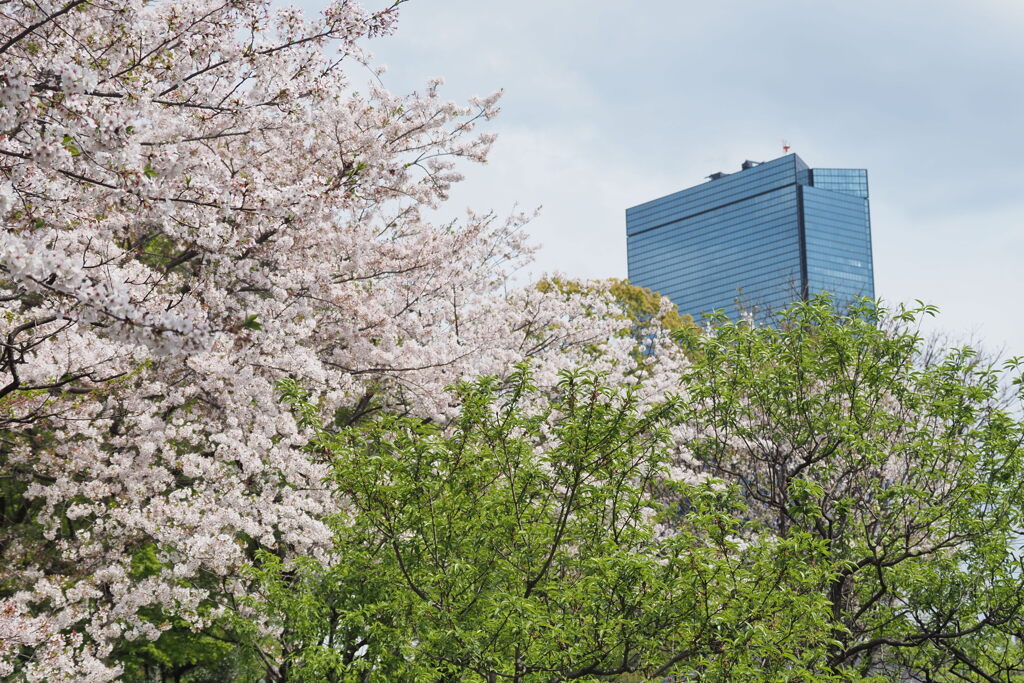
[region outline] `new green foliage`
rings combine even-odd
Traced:
[[[693,486],[664,480],[672,450],[667,431],[679,408],[676,400],[644,406],[632,390],[613,390],[589,373],[567,373],[551,393],[540,392],[522,367],[505,384],[489,379],[457,386],[461,414],[449,429],[409,418],[385,417],[334,433],[322,430],[313,445],[334,459],[334,483],[348,508],[333,520],[337,541],[332,558],[285,563],[265,554],[256,573],[263,599],[252,604],[265,628],[251,630],[249,641],[269,663],[274,680],[509,680],[524,681],[595,680],[636,671],[651,676],[695,670],[722,680],[756,668],[770,678],[792,679],[824,653],[819,638],[827,610],[825,599],[813,590],[825,563],[808,567],[806,560],[820,555],[823,547],[808,535],[749,544],[741,540],[757,531],[737,517],[743,506],[733,491],[707,485]],[[287,393],[300,411],[312,413],[292,386]]]
[[[711,473],[737,483],[751,504],[751,512],[780,538],[809,534],[824,544],[835,574],[820,589],[830,602],[833,643],[818,669],[930,680],[1009,680],[1024,675],[1024,578],[1019,542],[1024,516],[1024,430],[1013,414],[1016,362],[1001,368],[982,362],[971,348],[935,349],[916,332],[919,316],[934,312],[928,307],[891,313],[865,302],[844,315],[835,312],[827,298],[793,305],[777,328],[719,324],[714,334],[691,339],[697,353],[685,380],[689,396],[680,417],[696,432],[690,448]]]

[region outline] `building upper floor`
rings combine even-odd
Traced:
[[[627,237],[658,228],[665,224],[685,219],[788,186],[797,185],[809,186],[868,199],[867,171],[863,169],[811,169],[797,154],[793,153],[767,162],[745,161],[736,173],[714,173],[708,176],[709,181],[626,209]]]

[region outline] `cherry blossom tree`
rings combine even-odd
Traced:
[[[217,597],[245,591],[237,570],[257,550],[314,555],[331,541],[323,520],[338,504],[323,484],[328,465],[300,447],[309,440],[273,389],[280,378],[301,379],[324,413],[346,423],[383,408],[447,421],[457,408],[444,387],[469,375],[502,375],[524,357],[534,357],[537,382],[554,381],[559,370],[585,362],[619,382],[647,375],[649,393],[667,390],[680,356],[656,324],[645,338],[662,351],[637,357],[627,319],[600,287],[571,292],[508,289],[508,276],[531,256],[521,228],[526,217],[474,213],[438,226],[424,214],[443,205],[464,161],[483,162],[494,138],[475,129],[497,113],[498,93],[460,105],[441,99],[439,80],[406,97],[388,93],[361,43],[394,30],[399,2],[376,13],[336,0],[313,18],[257,0],[112,0],[108,2],[11,0],[0,5],[0,427],[0,635],[0,675],[15,673],[28,680],[108,680],[120,674],[109,653],[115,640],[158,637],[166,625],[141,616],[156,609],[199,629],[217,616]],[[143,551],[155,558],[156,571],[140,572],[136,562]]]

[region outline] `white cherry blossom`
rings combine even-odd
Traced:
[[[638,363],[613,300],[596,287],[576,295],[544,294],[532,287],[506,292],[509,275],[531,258],[521,226],[528,217],[469,212],[451,224],[431,224],[424,209],[442,207],[467,162],[484,162],[495,137],[475,129],[497,113],[498,93],[458,104],[443,100],[439,80],[406,97],[385,91],[361,44],[393,30],[398,5],[374,14],[347,0],[334,0],[316,18],[256,0],[119,0],[52,4],[13,0],[0,11],[0,474],[23,488],[29,512],[0,529],[0,581],[19,593],[0,599],[0,677],[17,669],[28,680],[109,680],[120,673],[108,656],[116,638],[158,638],[161,629],[138,615],[153,605],[201,627],[204,606],[222,599],[192,582],[199,575],[222,577],[229,590],[245,590],[237,575],[255,543],[279,553],[319,553],[331,540],[323,518],[339,506],[322,484],[328,465],[303,448],[308,438],[274,389],[280,378],[300,379],[328,415],[343,405],[354,416],[385,407],[445,421],[455,413],[445,385],[481,374],[502,375],[523,358],[533,358],[539,382],[555,382],[560,369],[586,363],[623,383],[644,374],[649,392],[671,392],[679,351],[655,330],[648,360]],[[154,549],[164,568],[152,577],[131,578],[131,558],[144,548]],[[36,522],[40,537],[25,535]]]

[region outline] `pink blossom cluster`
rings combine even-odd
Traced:
[[[320,553],[331,541],[323,519],[340,505],[323,486],[328,465],[302,447],[309,439],[274,390],[277,380],[294,377],[308,387],[327,416],[342,405],[360,410],[396,407],[444,422],[454,414],[446,386],[465,377],[507,373],[514,364],[531,357],[540,382],[553,382],[561,369],[586,363],[624,383],[643,378],[653,394],[672,390],[679,353],[655,330],[656,352],[639,361],[613,299],[599,291],[571,295],[507,289],[509,275],[531,257],[521,228],[527,217],[473,213],[443,226],[429,223],[423,210],[443,205],[464,161],[484,162],[494,136],[474,130],[497,113],[498,93],[462,105],[441,99],[439,80],[408,96],[391,95],[377,82],[353,83],[350,74],[376,74],[359,42],[392,31],[396,8],[373,13],[348,0],[335,0],[315,18],[259,0],[116,0],[59,4],[13,0],[0,9],[0,370],[0,476],[23,483],[31,514],[0,529],[0,583],[21,587],[16,599],[0,601],[0,677],[18,669],[28,680],[108,680],[120,673],[107,657],[116,638],[157,638],[161,629],[138,615],[153,605],[200,627],[224,597],[194,583],[197,576],[218,577],[227,593],[246,590],[238,575],[251,543],[282,553]],[[143,579],[131,577],[132,557],[152,547],[163,569]],[[35,541],[24,530],[34,523],[43,535]]]

